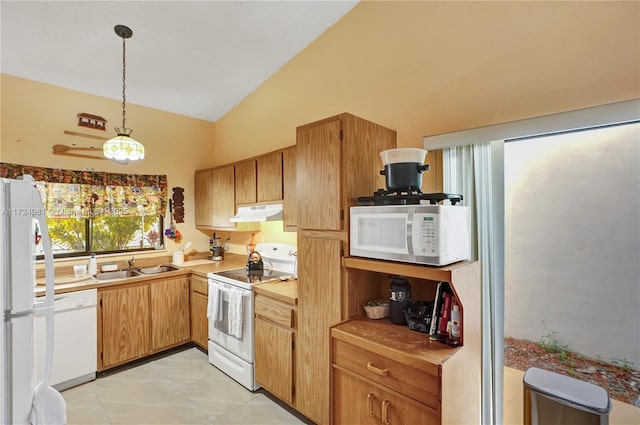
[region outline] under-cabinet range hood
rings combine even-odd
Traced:
[[[283,204],[273,204],[271,205],[260,205],[244,207],[238,207],[238,211],[236,215],[229,220],[232,222],[261,222],[268,221],[283,220]]]

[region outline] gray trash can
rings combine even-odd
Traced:
[[[552,372],[536,368],[529,368],[523,377],[524,391],[524,425],[607,425],[611,405],[608,394],[602,387]]]

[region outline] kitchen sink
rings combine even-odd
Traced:
[[[140,273],[136,270],[118,270],[120,271],[106,272],[102,272],[98,273],[94,276],[97,281],[103,281],[128,278],[133,277],[140,276]]]
[[[154,274],[167,272],[179,270],[179,268],[177,267],[172,266],[168,265],[158,265],[160,266],[144,267],[137,269],[140,273],[145,274]]]

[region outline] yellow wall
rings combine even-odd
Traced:
[[[121,102],[2,75],[2,123],[0,157],[2,161],[54,167],[142,173],[168,173],[169,185],[185,187],[186,223],[178,227],[199,251],[208,249],[208,237],[193,228],[193,170],[234,161],[294,144],[296,126],[346,111],[397,130],[399,147],[422,147],[422,137],[640,97],[640,15],[639,2],[441,2],[363,1],[215,124],[131,104],[127,105],[127,122],[134,130],[134,135],[148,148],[146,160],[126,167],[106,161],[78,159],[51,155],[51,147],[57,143],[90,146],[91,140],[62,135],[63,129],[90,132],[76,126],[76,113],[85,112],[103,116],[109,121],[108,131],[93,133],[112,135],[111,127],[121,124]],[[437,190],[440,159],[429,153],[432,170],[424,175],[423,191]],[[289,241],[271,224],[259,234],[259,240]],[[239,251],[251,234],[231,234]]]
[[[79,170],[87,169],[125,173],[154,174],[167,174],[170,197],[172,188],[178,186],[185,188],[185,223],[176,225],[184,237],[183,242],[192,239],[195,249],[208,251],[208,238],[194,228],[194,205],[193,200],[194,170],[212,165],[213,157],[213,123],[127,103],[127,126],[134,129],[133,136],[144,144],[146,149],[145,159],[139,162],[121,165],[111,161],[76,158],[52,154],[52,146],[56,144],[102,147],[102,141],[66,135],[62,131],[68,130],[108,137],[114,136],[113,127],[120,126],[122,121],[121,101],[91,95],[2,74],[1,79],[1,123],[0,161],[28,165]],[[106,132],[77,126],[76,114],[83,112],[101,116],[108,120]],[[168,251],[176,250],[176,244],[172,241],[164,240]]]
[[[402,147],[421,147],[423,136],[443,133],[640,97],[640,15],[638,2],[365,2],[358,5],[218,122],[215,127],[216,164],[220,164],[243,158],[248,150],[255,154],[294,144],[296,126],[343,112],[349,112],[398,131],[398,145]],[[425,175],[422,191],[434,191],[437,166]],[[429,154],[426,162],[435,165],[435,159]]]

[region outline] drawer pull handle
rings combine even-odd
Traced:
[[[368,362],[367,365],[367,369],[372,372],[382,376],[386,376],[388,373],[388,369],[382,369],[378,368],[375,366],[370,362]]]
[[[384,425],[389,425],[390,423],[388,417],[388,409],[390,405],[390,401],[385,399],[382,403],[382,420]]]
[[[375,398],[374,394],[372,393],[368,393],[367,396],[367,405],[368,415],[372,417],[374,416],[373,408],[372,406],[372,402]]]

